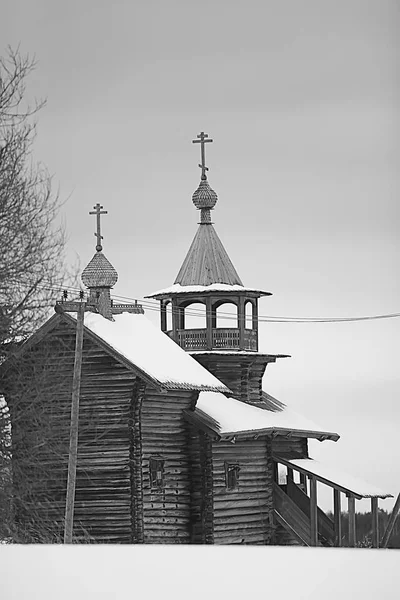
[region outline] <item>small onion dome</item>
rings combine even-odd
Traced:
[[[118,274],[114,268],[102,252],[97,252],[83,271],[81,277],[82,281],[86,287],[90,288],[99,287],[111,287],[118,281]]]
[[[209,184],[207,179],[201,179],[199,186],[192,196],[192,200],[194,204],[197,209],[213,209],[218,199],[216,192],[211,188]]]

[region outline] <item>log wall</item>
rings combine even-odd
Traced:
[[[190,543],[191,482],[188,446],[189,442],[188,426],[183,417],[183,411],[193,406],[199,392],[183,391],[176,391],[165,393],[147,390],[142,406],[141,417],[142,448],[143,498],[143,513],[144,543]],[[149,463],[151,458],[164,460],[163,486],[159,489],[151,489]]]
[[[275,456],[280,456],[288,460],[293,459],[308,458],[308,441],[306,437],[279,435],[272,439],[272,454]]]
[[[68,457],[72,378],[75,346],[75,330],[62,321],[43,341],[26,352],[14,371],[14,383],[11,387],[8,399],[10,403],[13,429],[13,453],[16,493],[19,498],[17,512],[18,518],[33,534],[47,532],[48,541],[60,541],[63,531]],[[131,443],[130,416],[136,377],[92,342],[85,337],[83,347],[82,378],[81,382],[77,477],[74,528],[74,540],[84,541],[128,543],[132,541],[133,533],[131,510],[131,479],[130,456]]]
[[[272,359],[258,354],[251,355],[231,354],[227,355],[217,354],[193,354],[193,357],[203,366],[222,381],[228,388],[232,390],[234,396],[243,401],[252,404],[257,404],[262,401],[262,379],[267,365]]]
[[[270,542],[273,531],[273,518],[272,481],[273,477],[270,442],[265,439],[238,441],[234,444],[227,442],[212,442],[213,469],[214,540],[214,544],[266,544]],[[225,462],[236,463],[240,466],[238,490],[228,490],[226,486],[225,475]]]

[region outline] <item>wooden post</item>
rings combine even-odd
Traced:
[[[305,494],[309,493],[307,491],[307,478],[305,474],[304,473],[300,473],[300,485],[302,486],[305,493]]]
[[[380,544],[381,548],[387,548],[389,541],[397,519],[400,513],[400,494],[399,494],[396,501],[391,514],[384,534]]]
[[[378,507],[378,498],[374,496],[371,500],[372,525],[372,544],[373,548],[379,548],[379,530]]]
[[[293,481],[294,481],[293,473],[293,469],[291,467],[287,467],[287,479]]]
[[[207,350],[212,350],[213,346],[213,322],[212,305],[212,301],[211,297],[207,297],[206,300],[206,340]]]
[[[349,547],[355,547],[356,543],[356,531],[355,508],[355,496],[348,496],[348,506],[349,528]]]
[[[317,490],[317,481],[314,477],[310,477],[310,528],[311,546],[318,546],[318,521]]]
[[[253,329],[255,333],[256,345],[255,350],[258,351],[258,302],[255,298],[252,310],[253,318]]]
[[[69,454],[67,487],[65,517],[64,540],[64,544],[72,543],[73,531],[74,503],[75,499],[76,475],[77,461],[78,440],[79,418],[79,402],[81,375],[82,356],[83,344],[83,334],[85,305],[82,301],[77,308],[77,324],[76,335],[75,356],[72,389],[72,397]]]
[[[179,311],[176,299],[174,297],[171,302],[172,312],[172,336],[173,340],[177,343],[179,343],[178,337],[179,321]]]
[[[240,350],[245,350],[245,312],[245,298],[242,296],[240,296],[237,306],[238,312],[238,317],[239,339],[239,346]]]
[[[166,332],[167,330],[167,305],[165,301],[161,299],[160,303],[160,307],[161,327],[161,331]]]
[[[335,538],[334,542],[335,546],[340,547],[342,539],[342,531],[341,508],[341,498],[339,489],[334,489],[334,524]]]

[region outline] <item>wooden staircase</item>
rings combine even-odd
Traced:
[[[282,526],[301,545],[308,546],[312,545],[311,540],[310,505],[310,499],[296,483],[289,479],[287,486],[280,486],[275,481],[273,485],[274,507],[274,511],[276,522]],[[318,540],[320,545],[329,546],[333,546],[334,540],[334,524],[322,510],[318,509]],[[286,491],[282,488],[286,487]]]

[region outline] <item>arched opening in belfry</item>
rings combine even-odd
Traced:
[[[231,302],[224,302],[214,307],[215,313],[215,328],[238,328],[238,308],[236,304]]]
[[[254,307],[252,302],[251,301],[247,301],[245,305],[245,329],[253,329],[253,315]]]
[[[189,304],[184,307],[184,330],[193,329],[206,329],[206,307],[204,303],[194,302]]]

